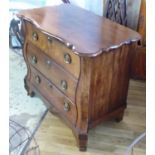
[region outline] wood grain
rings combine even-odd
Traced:
[[[74,103],[68,98],[61,93],[54,85],[54,84],[47,80],[42,74],[32,67],[31,68],[31,77],[30,81],[34,91],[36,90],[39,91],[40,95],[42,95],[49,103],[55,107],[57,111],[63,115],[68,118],[69,121],[71,121],[71,123],[75,125],[76,124],[77,116],[77,112],[75,103]],[[64,103],[65,101],[69,103],[69,109],[67,112],[64,108]],[[36,77],[37,75],[40,79],[40,83],[36,83]]]
[[[51,44],[49,44],[49,50],[44,52],[50,57],[57,63],[61,65],[61,67],[62,67],[77,78],[77,79],[79,78],[80,70],[80,57],[73,53],[73,50],[70,49],[70,47],[67,47],[59,41],[55,39],[53,39]],[[67,54],[69,54],[71,58],[71,63],[65,63],[64,59],[64,55]]]
[[[81,58],[81,69],[80,76],[77,88],[76,103],[78,112],[78,116],[76,130],[74,131],[78,138],[81,151],[86,149],[88,130],[89,129],[95,126],[103,121],[110,119],[116,119],[116,121],[121,121],[123,118],[124,110],[126,106],[126,102],[130,73],[130,66],[132,53],[129,49],[129,45],[125,45],[110,52],[91,58],[90,57],[86,58]]]
[[[27,64],[28,72],[25,79],[25,85],[29,95],[39,94],[42,99],[47,102],[48,108],[57,110],[58,115],[68,124],[76,138],[80,151],[86,151],[88,139],[88,131],[103,121],[114,119],[119,122],[123,119],[124,111],[126,107],[126,101],[129,81],[131,57],[137,42],[140,38],[139,34],[118,24],[114,23],[109,20],[101,18],[87,11],[71,5],[62,5],[54,7],[45,7],[21,12],[20,15],[23,19],[23,24],[26,25],[24,51],[24,57]],[[61,80],[64,80],[64,90],[61,89],[60,84]],[[50,70],[46,66],[47,60],[50,60]]]
[[[140,47],[142,46],[136,48],[134,57],[132,63],[132,69],[131,76],[133,79],[146,80],[146,47]]]
[[[29,63],[33,65],[36,69],[43,73],[47,79],[51,80],[55,85],[58,88],[67,96],[71,98],[74,103],[75,101],[75,94],[78,80],[71,75],[60,67],[60,66],[55,63],[52,59],[47,56],[49,55],[45,55],[43,51],[42,51],[38,48],[37,48],[33,45],[30,43],[28,43],[27,50],[27,55]],[[62,89],[61,82],[62,80],[66,81],[67,85],[67,86],[66,90]],[[32,57],[34,57],[35,56],[37,60],[37,62],[36,64],[32,64]],[[49,64],[47,64],[47,61],[51,63]]]
[[[26,36],[27,34],[27,39],[31,42],[37,47],[44,51],[47,51],[48,49],[48,36],[40,31],[41,30],[36,29],[35,26],[34,26],[31,24],[27,22],[26,21],[25,25],[27,32]],[[38,39],[36,40],[33,39],[33,34],[34,32],[37,33],[38,37]],[[46,41],[46,45],[45,43]]]
[[[129,49],[129,46],[125,45],[113,51],[108,53],[104,53],[96,58],[91,60],[92,62],[91,68],[92,68],[91,82],[90,93],[90,123],[89,121],[90,127],[91,127],[97,124],[103,120],[104,120],[108,119],[108,115],[109,115],[109,120],[110,118],[114,118],[120,120],[121,120],[123,116],[123,110],[126,106],[126,101],[128,88],[129,78],[129,74],[131,58],[131,53]]]
[[[77,7],[73,5],[68,5],[62,4],[62,5],[51,7],[47,7],[21,11],[17,16],[30,22],[43,32],[47,33],[53,37],[57,38],[63,42],[66,46],[70,44],[75,47],[73,52],[79,55],[84,56],[95,56],[100,54],[111,49],[117,48],[125,44],[129,44],[140,39],[140,35],[136,32],[126,27],[122,26],[107,19],[103,18],[81,8]]]
[[[78,112],[78,116],[77,120],[76,129],[74,132],[76,137],[78,146],[81,151],[86,151],[87,147],[88,134],[89,120],[90,115],[89,111],[90,107],[90,87],[91,71],[92,73],[91,66],[91,62],[88,60],[91,58],[82,57],[80,62],[81,62],[80,68],[81,66],[80,75],[80,76],[77,88],[76,99],[76,103]]]
[[[73,75],[77,78],[79,77],[80,69],[80,61],[79,56],[75,55],[72,51],[72,50],[68,49],[71,47],[68,47],[64,46],[61,42],[54,38],[49,35],[43,33],[38,29],[34,26],[28,22],[26,22],[27,33],[27,37],[28,41],[32,43],[34,45],[40,49],[55,61],[59,64],[65,69],[67,70]],[[64,54],[67,53],[71,56],[71,64],[68,64],[64,62]],[[38,40],[33,40],[32,36],[33,32],[37,33],[38,36]],[[48,37],[50,37],[51,41],[49,43]]]

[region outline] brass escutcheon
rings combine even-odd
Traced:
[[[36,64],[37,62],[37,57],[36,56],[32,56],[31,58],[31,62],[32,64]]]
[[[72,60],[70,55],[67,53],[65,53],[64,56],[64,62],[68,64],[71,64]]]
[[[40,84],[41,80],[39,76],[37,76],[39,75],[35,76],[35,82],[38,84]]]
[[[60,84],[62,89],[63,90],[67,90],[68,84],[67,86],[67,81],[63,80],[62,79]]]
[[[69,110],[70,112],[70,102],[66,101],[64,101],[64,111],[68,112]]]
[[[32,39],[35,41],[39,40],[38,39],[38,34],[35,32],[33,32],[32,35]]]

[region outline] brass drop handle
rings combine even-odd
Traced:
[[[37,39],[39,38],[37,33],[35,32],[33,32],[32,35],[32,39],[35,41],[39,40]]]
[[[35,82],[38,84],[40,84],[41,80],[39,76],[37,76],[39,75],[35,76]]]
[[[64,62],[68,64],[71,64],[72,60],[70,54],[66,53],[64,55]]]
[[[70,102],[66,101],[64,101],[64,111],[68,112],[69,110],[70,112]]]
[[[67,82],[68,81],[62,80],[61,81],[60,85],[62,90],[67,90],[68,85]]]
[[[32,56],[31,59],[32,64],[36,64],[37,62],[37,57],[36,56]]]

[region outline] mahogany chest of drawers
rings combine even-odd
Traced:
[[[124,110],[126,107],[126,102],[129,80],[131,58],[135,47],[140,39],[140,35],[132,30],[122,26],[102,17],[100,17],[75,6],[63,4],[63,5],[51,7],[46,7],[21,11],[18,15],[22,20],[22,25],[25,40],[23,52],[28,71],[25,80],[25,87],[30,96],[37,94],[41,97],[50,110],[56,112],[71,128],[77,140],[77,143],[81,151],[86,151],[88,135],[88,130],[103,121],[113,119],[119,121],[122,119]]]

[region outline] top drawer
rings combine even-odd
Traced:
[[[70,49],[62,43],[56,39],[43,33],[38,29],[31,24],[30,23],[26,23],[27,33],[27,39],[32,43],[39,48],[55,61],[56,63],[60,65],[78,79],[80,72],[80,57],[72,52],[72,50]]]
[[[31,24],[27,22],[26,23],[26,31],[27,39],[30,41],[36,46],[44,51],[48,50],[48,36],[40,31],[40,30],[36,28]]]

